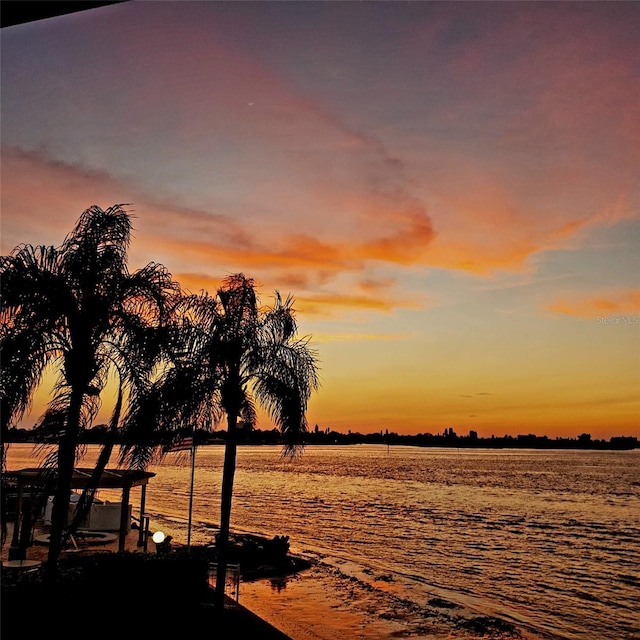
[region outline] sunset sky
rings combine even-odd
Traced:
[[[439,433],[450,426],[465,436],[472,428],[482,436],[526,433],[574,437],[586,431],[596,438],[640,434],[640,4],[636,2],[209,2],[135,0],[1,29],[1,249],[4,256],[20,243],[59,245],[86,207],[127,203],[135,216],[129,268],[160,261],[189,291],[214,291],[224,276],[240,271],[257,280],[263,303],[271,302],[274,290],[295,296],[301,335],[310,334],[320,359],[322,387],[309,404],[308,423],[338,430]],[[23,426],[33,425],[45,394],[40,393]]]

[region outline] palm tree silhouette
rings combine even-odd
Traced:
[[[222,310],[216,338],[217,347],[211,353],[220,381],[221,405],[227,417],[227,428],[221,497],[221,522],[217,545],[216,608],[223,609],[228,551],[231,509],[236,460],[238,418],[251,425],[255,423],[254,401],[260,403],[268,412],[281,431],[285,439],[284,454],[293,455],[301,446],[301,436],[307,430],[306,411],[310,394],[319,387],[316,353],[310,348],[308,338],[297,339],[297,325],[291,296],[284,301],[276,291],[275,305],[266,309],[260,309],[254,281],[239,273],[227,278],[218,292]]]
[[[118,398],[112,419],[112,427],[118,423],[124,393],[135,395],[149,386],[148,376],[162,355],[156,329],[164,320],[167,297],[178,294],[179,288],[162,265],[152,263],[133,273],[128,272],[127,261],[131,232],[130,214],[119,204],[104,210],[94,205],[86,210],[60,247],[20,245],[8,256],[0,256],[0,274],[2,286],[0,341],[3,357],[0,393],[3,432],[23,416],[46,369],[53,364],[59,364],[59,375],[41,427],[57,444],[55,463],[57,471],[51,522],[47,574],[51,578],[56,572],[57,561],[64,544],[68,505],[80,433],[90,425],[100,406],[100,395],[111,372],[117,372]]]
[[[220,611],[224,605],[224,589],[228,560],[230,523],[237,448],[237,434],[239,422],[251,429],[257,422],[256,403],[261,404],[279,428],[284,439],[283,455],[293,455],[301,450],[301,435],[307,430],[306,409],[311,393],[319,387],[317,357],[307,337],[299,338],[292,297],[283,298],[276,292],[273,306],[261,307],[254,280],[239,273],[225,278],[215,297],[205,293],[183,297],[176,314],[180,319],[173,335],[166,341],[173,352],[173,363],[131,410],[125,421],[126,436],[131,442],[124,444],[122,451],[130,466],[143,466],[147,463],[154,430],[163,429],[173,430],[176,439],[197,429],[210,429],[226,416],[227,428],[221,493],[220,528],[216,543],[218,567],[216,576],[215,605]]]

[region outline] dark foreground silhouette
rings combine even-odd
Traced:
[[[41,572],[14,572],[3,569],[1,632],[3,640],[37,637],[47,632],[48,636],[67,635],[70,629],[83,629],[94,639],[116,637],[124,633],[135,635],[142,629],[144,637],[165,638],[176,634],[205,633],[210,638],[260,638],[266,640],[287,640],[287,636],[233,600],[228,598],[223,612],[213,608],[215,591],[210,585],[210,562],[215,560],[215,546],[180,548],[157,554],[126,551],[70,555],[60,560],[55,583],[50,585],[43,581]],[[289,555],[286,537],[269,540],[255,536],[241,536],[234,539],[231,559],[243,565],[243,579],[254,579],[294,573],[309,567],[307,562]]]

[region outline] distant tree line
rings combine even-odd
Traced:
[[[482,448],[580,449],[589,450],[628,450],[640,448],[640,442],[636,436],[615,436],[608,439],[593,439],[589,433],[583,433],[574,438],[549,437],[530,434],[479,437],[476,431],[471,430],[468,435],[459,435],[450,427],[445,429],[442,434],[421,433],[412,435],[402,435],[387,429],[369,433],[354,432],[350,430],[345,434],[328,428],[322,429],[317,425],[312,429],[302,435],[303,445],[330,445],[373,444],[433,447]],[[245,425],[239,425],[237,437],[238,444],[263,445],[283,445],[282,433],[278,429],[262,430]],[[196,430],[193,436],[196,445],[224,444],[226,440],[226,430]],[[98,425],[82,432],[82,444],[102,444],[108,431],[107,425]],[[13,428],[8,431],[7,442],[35,442],[34,431],[23,428]],[[168,441],[160,429],[156,434],[159,443]],[[131,444],[123,435],[119,444]],[[184,436],[192,436],[190,432]]]

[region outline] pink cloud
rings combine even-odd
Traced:
[[[58,243],[85,207],[133,201],[138,236],[131,249],[137,260],[159,260],[175,272],[188,274],[195,289],[209,286],[209,272],[239,270],[264,273],[264,279],[312,288],[322,285],[330,289],[341,274],[365,280],[371,265],[440,267],[489,276],[495,271],[528,269],[530,257],[542,251],[570,246],[592,227],[636,216],[624,183],[617,183],[602,196],[581,163],[581,145],[562,146],[562,161],[521,177],[515,169],[494,165],[490,154],[523,149],[556,130],[562,142],[582,139],[576,120],[589,121],[597,137],[626,123],[604,123],[605,116],[631,104],[631,63],[620,56],[613,62],[582,61],[579,51],[599,51],[607,42],[585,43],[578,29],[566,35],[564,11],[559,13],[558,25],[536,42],[528,19],[495,23],[490,47],[459,49],[441,68],[476,99],[446,113],[448,124],[464,125],[468,110],[491,113],[490,126],[503,120],[491,111],[499,97],[522,96],[523,108],[504,112],[505,126],[486,137],[492,143],[486,154],[464,153],[449,141],[418,139],[416,156],[404,153],[391,128],[382,135],[373,128],[360,130],[351,120],[242,51],[241,47],[223,46],[204,25],[187,33],[190,47],[179,57],[168,47],[154,48],[153,43],[132,39],[118,55],[132,60],[132,73],[141,83],[132,83],[119,108],[132,112],[131,131],[155,131],[160,124],[193,148],[194,170],[206,166],[213,137],[230,156],[221,161],[229,175],[244,185],[243,191],[213,195],[210,205],[177,205],[170,192],[105,173],[93,172],[10,150],[3,157],[3,219],[3,253],[22,241]],[[419,49],[449,33],[456,9],[449,19],[440,16],[427,31],[415,28]],[[185,102],[169,113],[159,109],[167,92],[166,79]],[[156,34],[180,38],[184,24],[167,27],[152,19]],[[500,82],[488,82],[482,71],[495,71]],[[552,71],[547,79],[538,69],[539,64]]]
[[[127,202],[132,188],[119,185],[107,172],[89,171],[77,166],[74,167],[50,160],[44,160],[37,154],[8,149],[3,151],[2,160],[3,179],[1,196],[2,208],[2,253],[7,254],[20,243],[58,245],[72,228],[76,220],[85,209],[94,204],[107,207],[116,203]]]
[[[401,265],[415,262],[433,236],[427,215],[420,209],[401,211],[406,199],[404,195],[390,197],[385,213],[391,218],[391,225],[381,224],[374,230],[378,237],[353,240],[346,236],[338,242],[280,229],[274,234],[262,234],[260,225],[209,212],[169,204],[152,199],[106,173],[94,172],[52,161],[36,154],[7,150],[3,157],[3,172],[11,178],[5,181],[2,194],[3,222],[3,253],[9,253],[18,243],[59,244],[75,223],[82,211],[94,203],[105,208],[120,201],[133,202],[126,208],[133,212],[135,233],[131,249],[132,259],[140,263],[151,261],[161,262],[175,274],[184,274],[184,286],[194,291],[214,289],[226,272],[237,271],[260,274],[263,280],[311,289],[329,283],[343,273],[367,274],[367,261],[375,260]],[[402,301],[394,300],[389,287],[385,301],[379,296],[382,284],[377,282],[378,293],[371,296],[328,292],[321,302],[325,310],[333,306],[387,310]],[[307,307],[317,309],[320,301],[307,297]],[[119,200],[112,195],[124,194]]]

